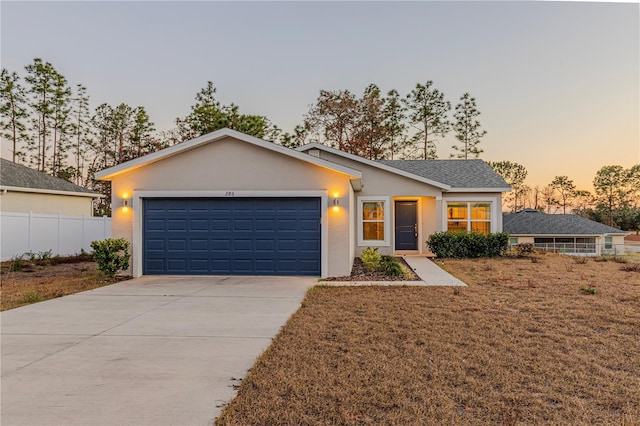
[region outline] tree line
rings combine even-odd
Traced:
[[[478,118],[480,114],[474,98],[467,92],[461,96],[452,117],[448,117],[452,104],[445,99],[444,94],[433,86],[433,81],[428,81],[424,84],[417,83],[415,88],[403,97],[394,88],[384,95],[376,84],[368,85],[360,98],[348,90],[320,90],[320,95],[304,117],[304,125],[298,127],[298,132],[308,140],[329,145],[341,150],[373,160],[398,158],[431,159],[438,158],[437,143],[450,132],[454,132],[457,143],[452,146],[457,154],[451,154],[451,158],[477,158],[483,151],[478,145],[487,132],[483,130]]]
[[[266,117],[241,114],[237,105],[223,105],[214,98],[215,88],[210,81],[196,96],[196,101],[187,116],[176,118],[176,127],[165,131],[157,131],[145,108],[124,103],[113,105],[102,103],[92,110],[87,88],[81,84],[73,85],[49,62],[36,58],[24,68],[24,75],[3,68],[0,77],[0,134],[4,144],[8,143],[12,161],[26,165],[40,171],[69,181],[101,193],[105,196],[96,203],[94,214],[99,215],[110,215],[110,183],[94,180],[95,172],[128,161],[224,127],[230,128],[262,138],[283,135]]]
[[[210,80],[195,96],[195,101],[186,115],[175,119],[175,127],[159,132],[143,106],[101,104],[92,110],[87,88],[81,84],[73,85],[49,62],[37,58],[25,66],[23,76],[3,68],[0,77],[0,136],[9,146],[12,160],[99,192],[105,196],[95,206],[95,215],[110,215],[110,183],[94,180],[95,172],[226,127],[291,148],[310,142],[316,142],[371,159],[438,159],[438,142],[452,131],[456,140],[451,158],[478,158],[483,151],[479,145],[487,133],[480,124],[476,99],[468,93],[463,93],[454,109],[443,93],[434,87],[433,81],[418,84],[403,97],[395,88],[384,94],[376,84],[368,85],[360,97],[348,90],[323,90],[291,133],[282,130],[265,116],[243,114],[235,103],[225,105],[216,99],[216,88]],[[594,177],[595,194],[575,188],[573,181],[566,176],[558,176],[544,188],[525,185],[527,172],[524,166],[510,161],[488,162],[514,189],[504,197],[506,208],[512,211],[528,208],[540,209],[549,213],[572,212],[624,229],[637,229],[640,225],[639,205],[640,167],[605,166]]]
[[[594,194],[587,190],[577,188],[574,181],[565,175],[557,176],[548,184],[542,188],[539,186],[531,187],[525,183],[527,172],[526,168],[520,164],[508,161],[487,162],[512,188],[511,192],[504,194],[503,201],[503,210],[514,212],[527,208],[536,209],[550,214],[559,213],[565,214],[572,213],[624,230],[633,230],[640,231],[640,163],[627,169],[619,165],[605,166],[598,170],[593,180]]]

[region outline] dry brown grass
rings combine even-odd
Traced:
[[[470,284],[468,288],[404,287],[317,287],[310,290],[301,308],[290,320],[239,387],[238,394],[217,421],[219,425],[313,424],[363,425],[368,424],[526,425],[535,424],[574,425],[597,424],[640,425],[640,273],[620,271],[620,263],[588,261],[582,265],[567,257],[549,255],[534,263],[527,259],[464,260],[446,261],[443,267]],[[596,288],[596,295],[584,294],[580,289],[584,286]]]
[[[53,265],[37,265],[26,261],[22,271],[9,271],[9,261],[2,267],[2,275],[0,281],[0,310],[6,310],[95,288],[110,284],[124,278],[109,278],[104,276],[96,270],[96,264],[92,262],[64,263]]]

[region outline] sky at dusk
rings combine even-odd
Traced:
[[[264,115],[285,131],[292,131],[322,90],[348,89],[360,96],[368,84],[376,83],[384,93],[393,88],[405,95],[417,84],[431,80],[454,106],[465,91],[477,99],[481,123],[488,132],[480,145],[485,151],[480,157],[490,161],[509,160],[523,164],[529,172],[527,184],[545,186],[557,175],[568,175],[582,189],[590,189],[595,172],[605,165],[617,164],[627,168],[640,162],[640,6],[636,3],[556,2],[239,2],[1,2],[1,66],[24,76],[24,67],[38,57],[53,64],[74,86],[79,82],[87,87],[93,108],[103,102],[145,107],[158,130],[173,128],[175,118],[187,115],[197,93],[210,79],[216,85],[221,103],[236,103],[242,113]],[[440,158],[448,158],[453,142],[453,133],[437,147]]]

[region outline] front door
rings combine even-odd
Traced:
[[[395,201],[395,250],[418,250],[417,240],[418,238],[417,217],[417,201]]]

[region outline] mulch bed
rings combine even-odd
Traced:
[[[420,279],[402,257],[397,257],[397,259],[403,267],[405,271],[405,276],[389,276],[380,271],[369,271],[360,258],[354,258],[354,262],[351,274],[349,276],[337,277],[329,277],[324,281],[418,281]]]

